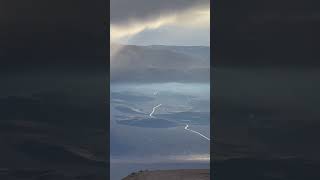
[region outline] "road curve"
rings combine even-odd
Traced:
[[[184,129],[191,132],[195,133],[199,135],[207,140],[211,141],[209,140],[211,139],[202,134],[198,132],[188,128],[189,126],[187,123]]]
[[[157,106],[153,107],[153,109],[151,113],[149,115],[152,119],[154,116],[153,115],[156,109],[157,108],[161,106],[163,104],[158,104]]]

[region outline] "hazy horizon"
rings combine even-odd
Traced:
[[[110,125],[110,143],[111,179],[118,179],[126,176],[135,171],[147,169],[188,169],[209,168],[210,156],[210,75],[210,11],[209,0],[201,0],[197,2],[182,1],[161,1],[139,0],[135,1],[123,0],[111,0],[110,49],[110,97],[111,102],[110,107],[111,118]],[[123,7],[129,5],[133,7],[129,9]]]

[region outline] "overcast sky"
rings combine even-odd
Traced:
[[[209,46],[210,42],[210,0],[143,0],[111,0],[110,4],[111,14],[111,41],[123,44],[149,45],[153,44],[170,45],[202,45]]]

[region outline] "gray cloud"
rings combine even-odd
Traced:
[[[155,44],[168,45],[191,45],[210,46],[210,28],[208,27],[192,27],[188,28],[180,27],[171,27],[165,26],[157,29],[151,30],[153,29],[147,29],[130,38],[127,42],[127,44],[144,45],[151,45]]]
[[[168,14],[194,7],[209,7],[210,0],[160,0],[162,1],[156,0],[110,0],[110,15],[111,23],[115,23],[119,24],[126,23],[129,19],[139,20],[143,21],[152,18],[156,18]]]

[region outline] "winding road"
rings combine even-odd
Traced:
[[[209,139],[208,137],[204,135],[199,132],[195,131],[191,129],[189,129],[189,125],[187,123],[184,129],[186,130],[197,134],[209,141],[210,141],[210,137]],[[158,104],[157,106],[153,107],[152,112],[148,115],[152,118],[154,118],[153,113],[154,115],[155,110],[161,106],[163,104]],[[157,95],[158,93],[158,91],[156,91],[155,90],[154,95]],[[188,100],[190,101],[189,97]]]
[[[151,113],[148,115],[152,118],[154,118],[154,116],[153,115],[156,109],[157,108],[161,106],[163,104],[158,104],[157,106],[153,107],[153,109]]]
[[[187,123],[184,129],[191,132],[195,133],[201,136],[207,140],[211,141],[209,140],[211,139],[202,134],[198,132],[191,129],[189,129],[189,125]]]

